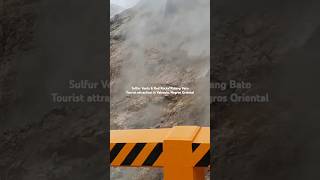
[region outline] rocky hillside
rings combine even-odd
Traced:
[[[110,61],[111,77],[111,129],[155,128],[166,127],[171,127],[175,125],[196,125],[209,126],[209,77],[210,73],[209,58],[209,1],[204,0],[197,2],[192,0],[188,1],[182,1],[172,0],[170,1],[142,1],[134,7],[123,12],[115,16],[111,19],[111,57]],[[174,87],[188,87],[194,91],[195,95],[130,95],[126,94],[126,90],[130,90],[132,86],[145,87],[151,86]],[[135,170],[113,169],[112,177],[115,179],[159,179],[156,175],[159,172],[154,173],[147,170]]]
[[[181,28],[188,28],[193,22],[188,22],[200,18],[209,22],[209,11],[196,15],[197,12],[166,12],[172,6],[165,3],[162,4],[142,2],[132,9],[127,10],[111,19],[111,60],[110,64],[111,74],[111,117],[112,129],[138,128],[149,127],[167,127],[176,124],[196,124],[209,125],[209,102],[208,98],[209,94],[209,25],[204,22],[199,23],[199,27],[184,33],[177,34]],[[195,90],[195,95],[167,96],[160,95],[158,96],[129,96],[125,94],[126,90],[130,90],[131,86],[152,86],[157,86],[188,87]],[[209,10],[204,6],[199,6],[199,10]],[[169,13],[177,13],[170,16],[169,18]],[[180,22],[180,27],[175,25]],[[194,19],[189,19],[191,15]]]

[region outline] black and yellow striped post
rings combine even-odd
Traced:
[[[110,143],[110,160],[111,166],[146,167],[150,167],[163,168],[164,178],[166,180],[175,180],[179,179],[190,180],[203,180],[210,163],[210,130],[208,127],[188,126],[176,126],[172,128],[154,129],[120,130],[111,130]]]

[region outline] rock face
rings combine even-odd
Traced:
[[[210,72],[209,60],[210,52],[209,1],[207,0],[196,2],[192,0],[185,1],[175,0],[167,1],[161,0],[159,1],[142,1],[134,7],[115,16],[111,20],[111,57],[110,61],[111,77],[111,129],[122,129],[171,127],[174,125],[196,125],[209,126],[209,94],[210,82],[209,78]],[[144,87],[151,86],[158,86],[187,87],[195,91],[195,95],[129,95],[125,94],[126,90],[130,90],[132,86]],[[119,169],[113,169],[112,177],[116,179],[157,179],[155,175],[160,172],[149,172],[147,169],[139,171]]]
[[[112,115],[111,120],[114,124],[114,128],[128,128],[165,126],[169,126],[173,124],[196,124],[209,125],[208,107],[209,103],[208,97],[209,95],[209,37],[209,9],[203,5],[199,4],[193,13],[190,9],[181,9],[169,16],[166,12],[171,6],[176,8],[180,5],[168,5],[166,1],[152,2],[143,1],[134,8],[126,11],[111,19],[111,58],[110,62],[111,76],[111,111]],[[196,96],[128,96],[125,94],[126,90],[130,90],[132,86],[167,86],[180,87],[184,86],[195,90]],[[196,19],[202,18],[203,21],[197,24]],[[199,10],[203,12],[197,14]]]

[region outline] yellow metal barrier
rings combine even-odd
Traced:
[[[110,143],[110,160],[111,166],[123,166],[140,167],[144,166],[149,167],[156,167],[163,168],[164,178],[166,180],[203,180],[210,164],[210,130],[208,127],[188,126],[176,126],[172,128],[156,129],[119,130],[111,130]]]

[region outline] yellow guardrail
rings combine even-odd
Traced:
[[[111,130],[110,137],[110,160],[111,166],[146,167],[150,167],[163,168],[164,178],[166,180],[203,180],[210,164],[210,127],[188,126],[176,126],[172,128],[154,129],[119,130]]]

